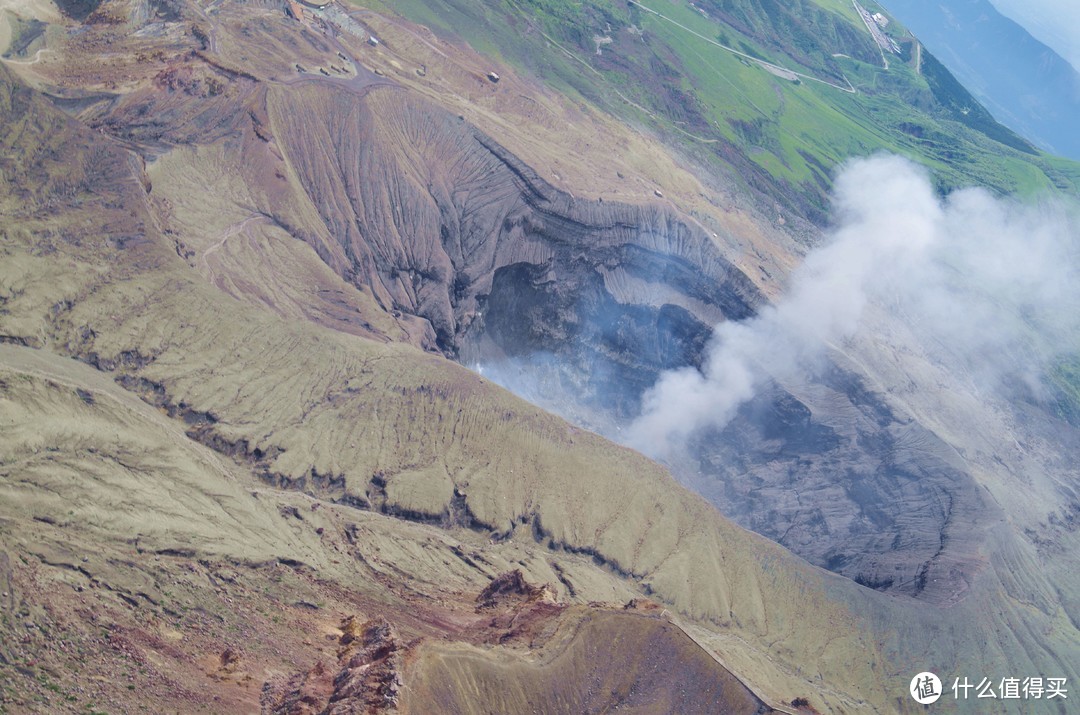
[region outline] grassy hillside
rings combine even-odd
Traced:
[[[371,1],[363,5],[399,14],[469,43],[625,119],[649,127],[697,161],[729,173],[792,212],[822,224],[827,214],[826,189],[837,164],[848,158],[885,150],[909,156],[931,167],[943,188],[977,183],[1004,193],[1051,189],[1076,192],[1080,175],[1077,165],[1040,155],[1030,144],[997,123],[924,49],[915,54],[907,32],[894,23],[888,32],[905,43],[904,55],[882,54],[849,3],[803,1],[797,4],[730,0],[697,3],[651,3],[490,0],[484,3],[404,1],[386,5]],[[805,75],[799,78],[765,69],[754,57]],[[814,80],[855,88],[853,94]]]

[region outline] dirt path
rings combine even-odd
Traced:
[[[327,76],[307,71],[289,77],[276,80],[279,84],[293,85],[316,82],[329,83],[352,91],[362,95],[373,89],[380,87],[400,88],[399,84],[392,80],[374,74],[358,66],[357,74],[351,77]]]
[[[205,266],[210,254],[221,248],[227,239],[246,229],[248,225],[254,221],[261,220],[267,220],[262,215],[251,215],[240,222],[235,223],[228,227],[219,240],[204,252],[202,259]]]
[[[775,75],[789,79],[795,77],[819,83],[849,93],[856,94],[857,90],[849,82],[847,87],[835,84],[826,80],[789,69],[757,58],[729,47],[717,41],[707,37],[676,21],[634,0],[627,0],[628,4],[633,5],[721,49],[755,63]]]
[[[0,57],[0,60],[8,64],[21,65],[32,65],[38,63],[43,52],[52,52],[52,50],[48,48],[39,48],[34,54],[32,59],[26,60]]]
[[[346,63],[352,67],[353,75],[347,76],[325,75],[307,70],[286,78],[274,80],[282,84],[291,85],[313,82],[327,82],[362,95],[377,87],[388,87],[401,88],[398,83],[390,79],[367,70],[341,41],[338,33],[344,32],[360,39],[366,39],[367,35],[362,26],[336,5],[332,4],[323,11],[305,8],[305,13],[309,13],[323,25],[326,31],[323,37]]]
[[[889,70],[889,63],[885,54],[885,50],[887,43],[882,33],[867,11],[854,0],[851,1],[856,11],[860,16],[878,48],[883,64],[885,70]]]
[[[241,221],[230,225],[223,233],[220,239],[203,252],[200,258],[200,262],[207,278],[212,284],[216,285],[216,274],[210,263],[210,256],[222,248],[226,241],[231,238],[246,231],[253,222],[270,222],[265,216],[258,214],[253,214]]]

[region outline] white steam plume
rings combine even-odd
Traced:
[[[665,457],[702,427],[724,427],[767,379],[796,380],[812,373],[827,348],[873,326],[862,326],[866,306],[872,302],[905,319],[916,338],[964,369],[965,375],[989,385],[1022,372],[1033,388],[1046,361],[1075,348],[1080,326],[1077,274],[1075,217],[1058,204],[1027,206],[973,188],[955,192],[942,203],[935,194],[925,171],[894,155],[852,161],[837,178],[835,191],[838,225],[824,245],[810,253],[793,274],[788,294],[747,321],[721,323],[714,331],[701,370],[686,368],[666,372],[644,396],[642,413],[627,431],[625,442],[654,456]]]

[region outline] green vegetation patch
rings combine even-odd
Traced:
[[[883,65],[882,54],[850,4],[834,0],[702,0],[698,2],[526,0],[433,0],[404,0],[389,7],[373,0],[366,3],[382,11],[390,10],[494,56],[564,92],[587,101],[624,120],[647,125],[693,160],[727,173],[782,207],[821,225],[828,221],[828,191],[836,166],[850,158],[885,151],[904,155],[933,169],[941,190],[977,184],[1001,193],[1053,190],[1075,193],[1080,185],[1080,170],[1073,163],[1040,155],[1028,142],[1001,125],[930,55],[922,50],[921,72],[912,55],[915,40],[907,39],[905,55],[888,54],[888,70]],[[888,31],[903,40],[904,30],[896,24]]]
[[[1074,425],[1080,425],[1080,354],[1073,354],[1059,360],[1049,372],[1047,379],[1053,392],[1056,411],[1058,415]]]

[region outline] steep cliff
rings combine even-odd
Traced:
[[[678,217],[666,207],[577,199],[552,187],[507,150],[454,115],[401,89],[387,88],[348,92],[312,84],[269,95],[270,124],[292,169],[335,241],[314,246],[344,278],[372,291],[385,308],[427,320],[440,350],[514,388],[526,389],[538,402],[613,436],[640,410],[641,395],[665,369],[701,364],[704,347],[715,323],[749,318],[766,301],[750,278],[724,258],[722,246],[699,226]],[[834,366],[821,384],[804,388],[798,397],[778,383],[747,406],[723,434],[704,434],[691,450],[693,461],[674,466],[681,478],[747,527],[771,537],[807,559],[871,587],[947,602],[957,597],[980,564],[978,527],[992,512],[963,465],[940,439],[873,393],[849,367]]]

